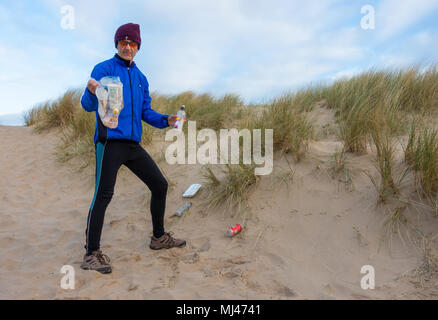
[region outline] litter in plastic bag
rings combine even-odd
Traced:
[[[123,83],[121,82],[119,77],[107,76],[98,81],[99,85],[96,89],[96,94],[99,103],[98,112],[103,124],[110,128],[116,128],[118,124],[118,117],[120,113],[124,106],[123,101]]]

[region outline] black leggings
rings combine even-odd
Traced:
[[[155,162],[139,143],[128,140],[108,140],[104,143],[98,141],[95,146],[96,152],[96,177],[94,197],[88,214],[86,234],[86,243],[85,247],[88,254],[100,248],[100,241],[104,218],[106,209],[112,198],[118,170],[122,164],[127,167],[148,186],[152,194],[150,208],[152,216],[153,231],[154,237],[159,237],[164,234],[164,218],[166,199],[168,184]]]

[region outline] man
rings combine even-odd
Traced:
[[[85,255],[81,268],[87,270],[95,270],[102,273],[108,273],[112,271],[109,258],[100,249],[100,238],[106,209],[112,198],[118,170],[122,164],[126,166],[146,184],[152,193],[150,208],[152,216],[153,232],[149,248],[156,250],[164,248],[181,247],[185,246],[186,240],[172,238],[173,233],[164,231],[164,220],[165,206],[168,184],[157,165],[146,151],[140,145],[142,134],[142,120],[158,128],[164,128],[175,125],[176,115],[163,115],[151,109],[151,100],[148,82],[133,60],[141,45],[140,28],[138,24],[129,23],[121,26],[117,29],[114,39],[118,52],[113,58],[100,63],[95,66],[81,100],[82,107],[88,112],[96,112],[96,123],[94,140],[96,155],[96,169],[95,192],[88,215],[86,233]],[[98,114],[98,101],[95,94],[99,79],[106,76],[118,76],[123,84],[123,100],[124,106],[119,115],[117,128],[112,129],[104,126]]]

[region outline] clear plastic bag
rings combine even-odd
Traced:
[[[123,101],[123,83],[121,82],[119,77],[107,76],[98,81],[99,85],[96,89],[96,95],[98,99],[99,106],[98,107],[98,112],[103,124],[110,128],[116,128],[118,124],[118,117],[120,113],[124,106]]]

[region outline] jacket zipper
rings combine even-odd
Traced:
[[[130,88],[131,96],[131,112],[132,110],[131,115],[132,115],[131,126],[131,139],[132,141],[133,129],[134,124],[133,121],[133,99],[132,90],[131,79],[129,69],[131,68],[127,67],[129,79]]]

